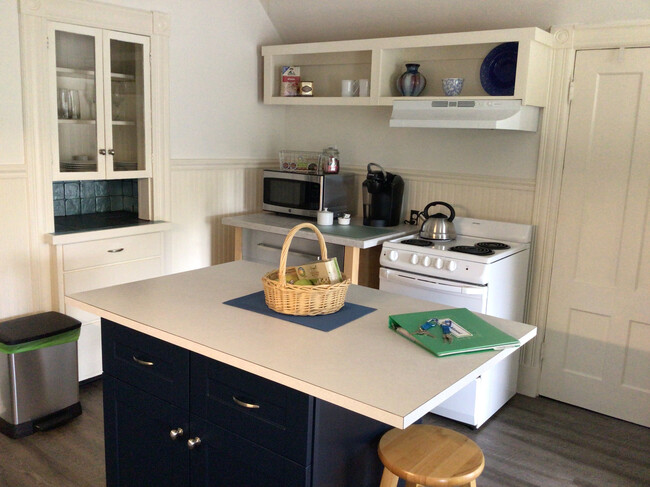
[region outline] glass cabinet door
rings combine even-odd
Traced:
[[[49,29],[50,60],[54,81],[51,95],[52,112],[56,114],[56,128],[53,132],[53,181],[78,180],[151,178],[150,42],[148,37],[52,22]]]
[[[56,128],[53,132],[53,175],[55,180],[95,179],[104,172],[105,158],[99,155],[99,150],[104,141],[104,126],[102,112],[103,81],[101,75],[101,31],[96,29],[56,24],[52,24],[49,31],[50,61],[54,66],[52,71],[55,78],[52,100],[53,110],[56,114]]]
[[[147,37],[114,32],[105,32],[104,43],[104,67],[106,88],[105,92],[106,134],[108,156],[106,170],[107,178],[114,179],[144,177],[151,175],[150,160],[150,97],[149,41]]]

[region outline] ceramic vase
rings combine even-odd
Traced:
[[[426,79],[418,70],[419,64],[411,63],[406,65],[406,70],[397,80],[396,85],[399,92],[404,96],[417,96],[422,92],[426,85]]]

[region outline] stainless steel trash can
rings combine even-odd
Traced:
[[[77,345],[81,322],[58,312],[46,312],[7,321],[0,322],[0,432],[14,438],[27,436],[36,431],[43,431],[59,425],[81,414],[81,406],[79,400]]]

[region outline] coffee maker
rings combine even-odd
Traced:
[[[404,189],[404,181],[400,176],[387,172],[379,165],[371,162],[367,167],[368,172],[366,180],[362,183],[363,193],[363,225],[378,227],[394,226],[400,224],[402,202]]]

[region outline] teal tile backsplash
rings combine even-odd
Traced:
[[[75,181],[53,182],[54,213],[55,217],[118,211],[138,212],[138,202],[137,179],[119,180]]]

